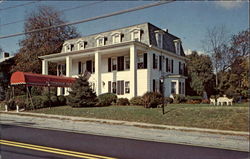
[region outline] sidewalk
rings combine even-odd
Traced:
[[[0,124],[13,124],[23,126],[64,131],[80,133],[84,133],[98,135],[118,137],[142,140],[181,144],[199,146],[217,148],[233,150],[244,151],[249,152],[249,132],[227,131],[217,130],[196,128],[182,127],[162,125],[132,122],[112,120],[88,118],[63,116],[21,112],[20,113],[12,112],[0,112]]]

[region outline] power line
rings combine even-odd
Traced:
[[[12,6],[4,8],[0,8],[0,11],[11,9],[24,6],[29,5],[33,3],[36,3],[40,1],[41,0],[38,0],[34,1],[22,4]]]
[[[105,2],[105,0],[101,1],[100,1],[87,4],[83,5],[79,5],[75,7],[67,8],[60,11],[58,12],[61,13],[65,12],[75,9],[82,8],[91,6],[96,4],[99,3]],[[20,20],[19,20],[3,24],[0,24],[0,28],[2,26],[5,26],[18,23],[23,22],[26,20],[24,19]]]
[[[38,32],[54,28],[61,27],[65,26],[78,24],[86,22],[100,19],[122,14],[135,11],[138,10],[140,10],[152,7],[161,5],[167,3],[173,2],[175,0],[171,0],[169,1],[162,1],[145,5],[132,8],[119,11],[110,13],[108,14],[103,15],[94,17],[81,20],[73,22],[64,23],[57,25],[52,26],[39,29],[29,30],[31,31],[17,33],[8,35],[0,36],[0,39],[8,38],[16,36],[24,35],[26,34]]]

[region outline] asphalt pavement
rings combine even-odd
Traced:
[[[0,147],[2,159],[47,159],[82,158],[99,159],[103,158],[108,159],[114,158],[129,159],[247,159],[249,156],[249,152],[236,151],[221,149],[175,144],[166,143],[122,138],[117,137],[103,136],[80,133],[69,132],[35,128],[18,126],[14,125],[0,124],[1,136]]]

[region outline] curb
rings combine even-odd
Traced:
[[[66,116],[60,115],[56,115],[39,113],[35,113],[19,112],[20,113],[14,112],[8,112],[0,111],[0,114],[7,114],[12,115],[27,116],[36,117],[47,118],[65,120],[69,120],[79,122],[94,122],[108,124],[119,125],[132,126],[144,128],[161,129],[175,130],[186,131],[199,132],[217,134],[229,135],[244,136],[248,136],[248,140],[249,139],[250,132],[238,131],[222,130],[214,129],[200,128],[192,127],[172,126],[168,125],[152,124],[136,122],[122,121],[118,120],[102,119],[91,118],[77,117]]]

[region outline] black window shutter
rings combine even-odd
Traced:
[[[121,95],[124,95],[124,80],[123,80],[120,82],[121,86]]]
[[[111,81],[108,81],[108,93],[111,93]]]
[[[173,60],[171,60],[171,73],[173,73],[174,67],[173,69],[174,65]]]
[[[159,56],[159,70],[162,70],[162,56]]]
[[[156,68],[155,59],[155,54],[153,54],[153,68]]]
[[[147,67],[147,53],[144,53],[144,69],[148,68]]]
[[[155,80],[153,78],[153,92],[155,92]]]
[[[168,72],[168,58],[166,58],[166,72]]]
[[[179,74],[182,74],[181,69],[181,62],[179,62]]]
[[[118,66],[118,71],[123,71],[124,69],[124,56],[121,56],[117,58]]]
[[[117,94],[120,95],[121,93],[120,85],[120,81],[117,81]]]
[[[78,62],[78,74],[81,74],[82,72],[82,68],[81,70],[82,66],[81,68],[82,65],[81,62]]]
[[[111,58],[108,58],[108,72],[111,72]]]

